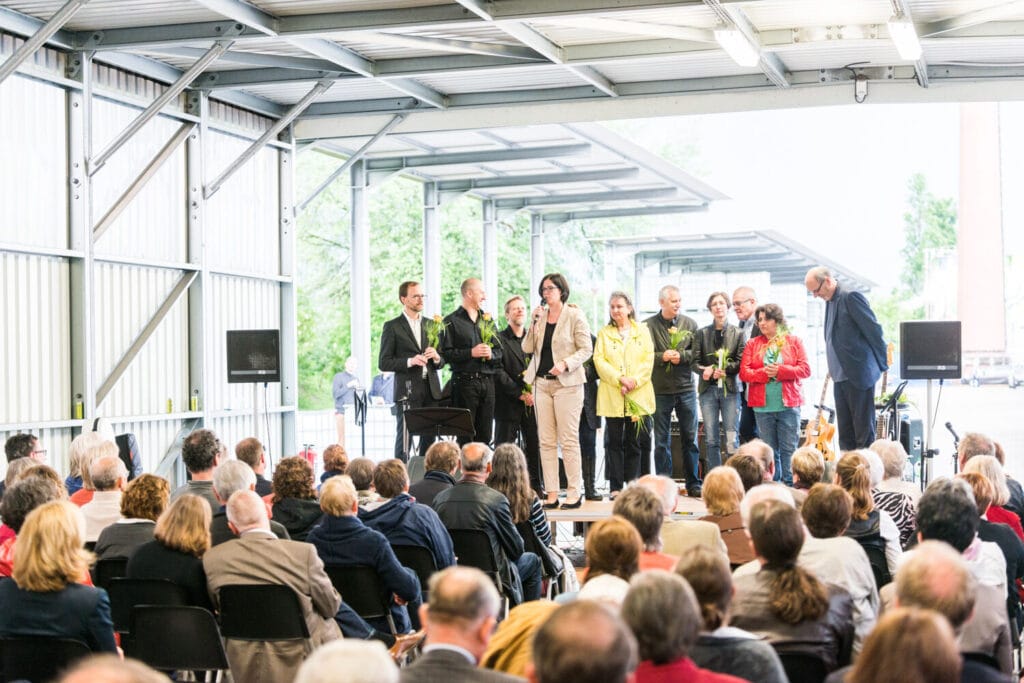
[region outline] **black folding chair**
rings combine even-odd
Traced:
[[[107,588],[111,606],[111,615],[115,631],[122,634],[122,640],[130,633],[132,608],[142,605],[154,605],[183,606],[188,604],[188,596],[186,590],[181,586],[165,579],[145,579],[113,578]]]
[[[310,636],[298,597],[292,589],[284,585],[258,584],[254,585],[228,585],[220,588],[219,597],[221,624],[221,634],[226,638],[249,641],[307,640]]]
[[[0,639],[0,681],[28,681],[32,683],[47,683],[57,678],[60,673],[78,660],[91,654],[89,647],[83,642],[71,639],[40,637],[13,637]]]
[[[92,580],[95,586],[107,589],[111,580],[115,578],[126,577],[126,572],[127,558],[108,558],[98,560],[96,564],[91,571]]]
[[[423,602],[428,604],[429,592],[429,579],[437,570],[433,554],[428,548],[422,546],[404,545],[391,545],[396,557],[402,565],[413,570],[419,578]]]
[[[485,531],[477,529],[449,529],[453,544],[455,554],[459,565],[476,567],[485,573],[491,578],[498,590],[504,602],[504,614],[506,617],[512,600],[507,587],[514,585],[514,577],[510,566],[507,575],[503,576],[491,544],[490,538]]]
[[[220,681],[222,672],[230,669],[216,621],[210,612],[200,607],[173,605],[143,605],[132,608],[130,624],[131,637],[130,644],[125,647],[126,654],[142,661],[152,668],[167,672],[177,671],[204,672],[204,678],[208,681],[210,672],[216,672],[215,680]]]
[[[391,594],[385,587],[376,570],[372,567],[365,565],[326,565],[325,570],[333,585],[342,597],[343,601],[365,620],[385,618],[393,636],[398,634],[390,609],[392,601]]]
[[[804,653],[777,652],[790,683],[823,683],[829,672],[828,668],[823,660],[816,656]]]

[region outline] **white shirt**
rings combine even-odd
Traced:
[[[409,316],[403,308],[402,316],[406,319],[418,346],[422,347],[421,333],[422,329],[421,324],[422,317],[420,316],[414,319]]]
[[[118,521],[121,517],[120,506],[122,495],[121,490],[95,491],[91,501],[83,505],[81,509],[86,522],[86,542],[96,542],[102,530]]]

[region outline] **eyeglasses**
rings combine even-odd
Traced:
[[[41,450],[33,450],[30,455],[35,455],[37,454],[42,455],[46,455],[48,450],[44,449],[39,449]]]
[[[414,295],[407,295],[406,299],[407,298],[414,299],[423,299],[427,298],[427,295],[423,294],[416,294]]]
[[[748,302],[750,303],[754,303],[754,299],[745,299],[747,300],[733,301],[731,306],[735,307],[739,307]]]
[[[818,286],[812,293],[814,295],[818,295],[820,292],[823,286],[827,283],[827,279],[821,281]]]
[[[556,286],[545,286],[547,287],[542,287],[540,291],[543,293],[547,293],[553,291],[559,291],[559,288]]]

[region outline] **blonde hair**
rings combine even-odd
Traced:
[[[970,458],[963,466],[963,473],[975,472],[985,477],[992,485],[994,489],[994,495],[991,502],[993,506],[1000,507],[1006,504],[1010,498],[1010,493],[1007,485],[1005,472],[995,457],[990,455],[977,455]]]
[[[852,518],[858,520],[865,520],[875,507],[871,493],[871,481],[869,464],[863,455],[856,451],[847,451],[836,464],[836,482],[851,495],[853,501]]]
[[[55,592],[64,589],[67,585],[82,580],[94,560],[94,555],[83,548],[85,520],[79,508],[67,501],[52,501],[42,505],[28,514],[15,543],[12,577],[18,587],[24,590],[38,592]]]
[[[209,503],[204,499],[192,494],[184,494],[173,501],[157,520],[154,532],[155,539],[168,548],[200,558],[211,546],[210,526],[212,514]]]
[[[322,486],[320,502],[321,508],[328,515],[337,516],[352,515],[351,509],[359,498],[351,478],[347,475],[337,475],[328,479]]]
[[[734,468],[725,466],[718,466],[709,471],[705,477],[703,488],[703,499],[710,515],[725,516],[738,512],[744,493],[743,484],[738,473]]]
[[[791,471],[798,476],[800,482],[804,487],[809,488],[823,480],[825,465],[822,454],[817,448],[809,447],[801,447],[794,451],[791,458]]]
[[[72,441],[69,448],[69,460],[70,466],[69,475],[73,477],[81,477],[84,483],[88,483],[87,489],[92,489],[92,484],[88,470],[95,456],[94,447],[107,441],[103,435],[91,431],[80,434]]]

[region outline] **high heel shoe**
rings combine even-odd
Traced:
[[[560,504],[557,498],[551,502],[547,502],[542,505],[542,508],[546,510],[553,510],[559,508]]]
[[[559,509],[563,510],[576,509],[580,508],[583,502],[583,497],[581,494],[574,503],[564,502]]]

